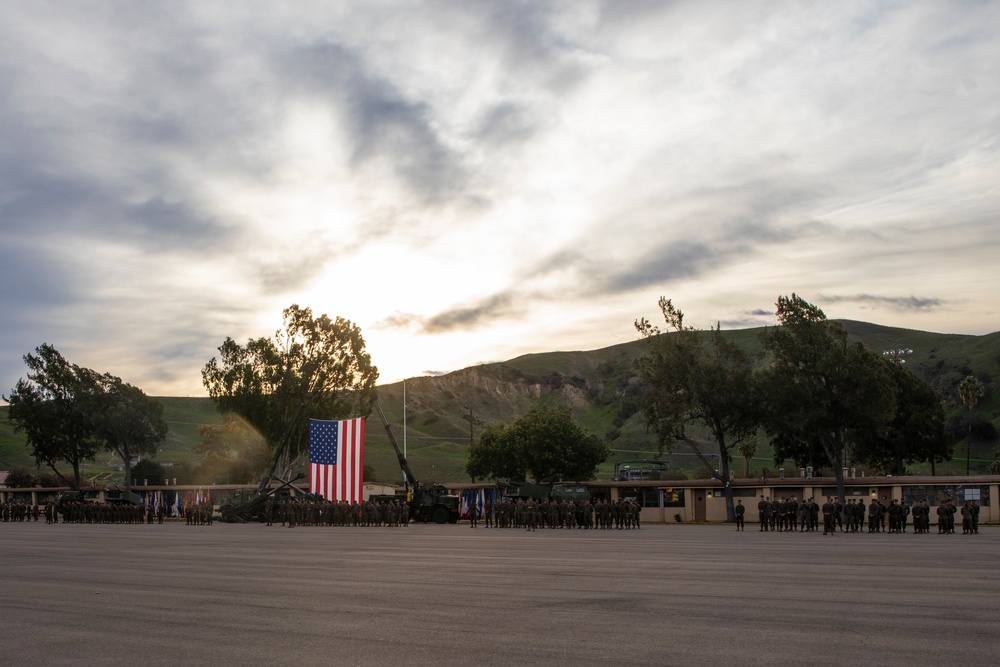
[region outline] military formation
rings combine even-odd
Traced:
[[[824,536],[838,532],[905,533],[911,522],[914,534],[930,533],[932,508],[924,499],[911,506],[896,499],[874,498],[867,504],[864,499],[850,499],[843,505],[830,496],[821,506],[815,499],[773,498],[761,496],[757,506],[760,532],[818,532],[821,524]],[[641,505],[632,499],[590,501],[515,499],[502,498],[485,502],[481,511],[472,504],[469,514],[470,527],[534,529],[639,529]],[[410,507],[401,500],[360,502],[268,499],[264,508],[266,525],[310,526],[403,527],[410,523]],[[166,510],[164,505],[72,501],[58,505],[51,500],[41,505],[12,500],[0,504],[0,522],[38,522],[43,516],[46,523],[64,523],[137,524],[165,523]],[[949,499],[935,508],[938,534],[956,533],[956,517],[961,515],[962,534],[978,534],[980,507],[974,500],[967,500],[960,508]],[[206,501],[183,508],[186,525],[213,525],[214,507]],[[736,506],[736,530],[743,530],[746,508],[739,499]]]
[[[209,502],[205,502],[197,503],[186,507],[184,513],[186,525],[194,525],[198,526],[207,525],[212,525],[214,516],[214,508]],[[158,522],[162,524],[162,514]],[[150,514],[153,509],[150,506]]]
[[[287,499],[279,501],[268,497],[264,509],[266,525],[270,526],[276,523],[286,527],[307,526],[352,526],[375,527],[400,527],[408,525],[410,520],[410,507],[404,502],[395,500],[380,502],[372,501],[356,502],[319,500],[297,501]]]
[[[42,510],[38,504],[32,504],[9,501],[0,504],[0,520],[5,523],[10,522],[29,522],[33,521],[37,522],[42,514]],[[46,513],[47,523],[51,523],[48,512],[50,511],[47,504],[45,510]]]
[[[42,505],[15,501],[0,503],[0,522],[38,522],[43,516],[46,524],[66,523],[89,524],[163,524],[168,510],[164,505],[140,504],[109,502],[69,501],[57,505],[55,501],[49,500]],[[184,513],[186,521],[189,525],[211,525],[212,521],[213,508],[207,503],[189,506]]]
[[[831,535],[837,532],[905,533],[912,516],[913,534],[930,533],[931,506],[924,500],[917,501],[912,507],[897,499],[874,498],[866,506],[865,499],[848,499],[846,504],[842,504],[836,499],[829,496],[821,506],[813,497],[799,502],[796,497],[771,499],[762,495],[757,505],[760,532],[818,532],[822,520],[823,535]],[[949,498],[936,508],[938,534],[955,533],[955,517],[959,510]],[[963,534],[978,534],[980,508],[975,500],[966,500],[961,509]],[[737,530],[742,530],[742,517],[745,512],[741,500],[737,506]]]
[[[639,529],[641,505],[633,500],[619,500],[612,502],[605,500],[594,502],[587,500],[579,501],[567,500],[501,499],[496,502],[485,501],[481,519],[485,527],[535,530],[540,528],[593,529]]]
[[[470,507],[469,518],[471,527],[517,528],[527,530],[536,530],[540,528],[595,529],[630,529],[639,527],[641,507],[637,502],[629,500],[589,502],[522,499],[501,499],[496,502],[486,501],[481,513],[474,505]],[[285,527],[314,526],[404,527],[410,523],[410,507],[403,501],[366,501],[357,503],[308,500],[302,501],[267,499],[264,509],[265,523],[269,526],[278,524]]]

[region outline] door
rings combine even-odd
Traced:
[[[702,522],[706,521],[706,501],[707,491],[700,489],[694,491],[695,501],[695,522]]]

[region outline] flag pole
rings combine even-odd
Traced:
[[[407,447],[406,408],[406,388],[405,377],[403,381],[403,455],[405,460],[407,453]],[[404,483],[407,482],[405,474],[404,472],[403,475]]]

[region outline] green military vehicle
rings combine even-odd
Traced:
[[[271,499],[273,503],[278,504],[287,499],[304,500],[321,500],[321,496],[306,491],[296,486],[295,482],[304,477],[303,473],[290,480],[283,480],[279,477],[270,473],[265,476],[257,489],[237,489],[232,496],[222,500],[219,506],[220,521],[231,523],[263,522],[266,518],[266,500]],[[271,488],[269,483],[273,479],[282,483],[278,486]],[[296,493],[293,499],[291,492],[292,488]]]
[[[569,500],[576,502],[591,500],[591,495],[588,489],[582,485],[565,483],[541,484],[522,482],[508,482],[502,485],[504,494],[508,498],[529,500],[533,499],[537,501],[550,500],[562,501]]]
[[[140,497],[136,493],[117,487],[114,488],[105,490],[105,502],[110,504],[131,505],[135,505],[142,504]]]
[[[404,499],[410,507],[410,521],[442,523],[458,523],[460,508],[460,496],[452,495],[444,486],[437,484],[424,484],[416,479],[398,445],[380,405],[376,402],[375,407],[397,456],[398,461],[406,482],[406,497],[378,496],[369,500],[393,500]]]
[[[83,491],[73,490],[67,491],[60,491],[56,496],[55,502],[57,510],[62,511],[64,506],[70,503],[81,503],[89,501],[86,495]]]

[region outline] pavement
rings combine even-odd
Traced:
[[[649,525],[628,531],[470,529],[469,525],[415,525],[405,528],[268,527],[261,525],[50,525],[0,524],[0,665],[57,665],[437,665],[844,665],[996,664],[1000,659],[1000,527],[983,527],[980,535],[760,533],[754,524],[741,534],[728,525]]]

